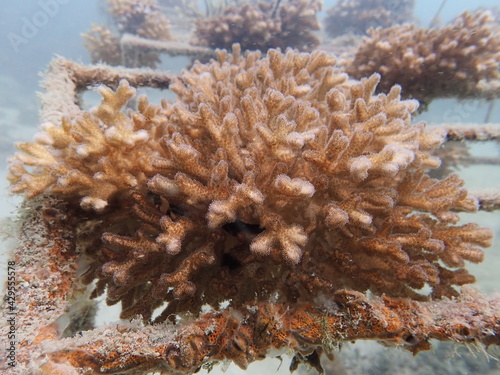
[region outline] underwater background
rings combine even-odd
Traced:
[[[60,55],[77,62],[87,64],[91,62],[88,52],[82,43],[81,34],[87,31],[92,23],[106,23],[108,17],[103,10],[102,1],[57,0],[58,8],[48,15],[48,22],[23,35],[23,23],[42,10],[47,1],[22,0],[3,2],[0,12],[0,206],[2,245],[0,263],[0,277],[2,281],[9,250],[15,245],[15,239],[11,238],[13,222],[21,197],[9,195],[9,185],[7,179],[7,159],[15,153],[14,142],[31,140],[39,127],[37,92],[39,88],[40,75],[55,56]],[[330,368],[325,364],[325,373],[330,374],[481,374],[489,375],[500,374],[500,367],[497,359],[500,353],[493,348],[491,353],[481,352],[477,347],[435,343],[432,351],[421,353],[415,358],[409,353],[401,350],[387,349],[380,345],[371,342],[346,345],[338,355],[339,360]],[[485,251],[485,261],[479,265],[470,264],[466,266],[477,279],[476,287],[486,294],[500,293],[500,211],[491,213],[481,212],[470,215],[462,214],[466,223],[472,221],[492,229],[495,235],[493,246]],[[413,122],[424,121],[431,123],[484,123],[492,103],[482,100],[435,99],[429,106],[428,110],[414,117]],[[500,165],[475,165],[455,170],[466,182],[466,188],[479,189],[487,187],[500,189]],[[226,374],[253,373],[287,374],[289,358],[284,356],[252,364],[246,372],[231,364],[227,369],[220,365],[211,373],[217,373],[224,370]],[[441,21],[443,25],[467,9],[500,7],[500,0],[469,1],[465,0],[447,1],[441,13]],[[417,0],[415,8],[416,23],[427,28],[441,5],[441,1],[429,0]],[[469,143],[471,155],[481,157],[500,157],[500,148],[497,142]],[[191,62],[190,58],[164,56],[158,68],[172,73],[179,72]],[[489,116],[489,123],[500,124],[500,104],[497,99]],[[116,320],[117,312],[99,315],[99,325]],[[171,97],[168,92],[148,92],[157,104],[162,96]],[[98,95],[90,94],[84,97],[86,106],[94,105]],[[12,43],[12,33],[22,36],[24,41],[19,44]],[[330,0],[323,3],[323,10],[329,9],[336,1]],[[321,11],[320,24],[327,13]],[[298,372],[307,373],[307,369],[300,368]]]

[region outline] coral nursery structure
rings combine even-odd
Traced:
[[[154,51],[141,52],[137,52],[132,56],[125,56],[120,43],[121,36],[125,34],[130,34],[153,40],[167,41],[171,39],[169,24],[168,19],[161,13],[158,5],[155,0],[107,0],[108,12],[114,21],[114,25],[118,32],[118,36],[110,29],[103,25],[92,25],[91,29],[86,33],[82,35],[84,39],[84,44],[90,54],[93,63],[102,62],[112,65],[141,66],[155,67],[160,62],[158,53]]]
[[[107,0],[107,10],[117,32],[104,25],[92,25],[91,29],[83,35],[84,43],[90,54],[93,63],[102,62],[112,65],[156,67],[160,61],[160,53],[178,54],[179,50],[203,59],[213,56],[213,48],[231,48],[232,44],[239,43],[243,49],[266,51],[270,48],[296,48],[303,51],[311,51],[321,42],[315,32],[320,29],[317,14],[321,9],[321,2],[316,0],[256,1],[237,2],[233,1],[220,3],[209,1],[205,2],[206,16],[199,8],[200,4],[195,1],[169,1],[161,2],[161,6],[154,0]],[[187,40],[190,26],[194,27],[191,45],[182,41]],[[170,30],[171,20],[176,26],[177,38],[172,37]]]
[[[359,78],[378,72],[382,76],[379,88],[383,91],[390,89],[396,83],[401,85],[406,97],[418,98],[425,106],[435,97],[449,97],[476,98],[482,83],[499,79],[500,55],[500,29],[493,22],[491,13],[484,11],[474,13],[466,12],[462,14],[451,24],[440,29],[426,29],[407,24],[384,29],[380,28],[370,30],[369,35],[359,48],[353,60],[346,65],[346,69],[352,76]]]
[[[42,331],[27,337],[24,344],[32,349],[34,373],[54,374],[133,373],[193,373],[202,366],[229,358],[244,369],[251,362],[265,357],[270,348],[290,348],[296,355],[292,369],[301,361],[320,369],[318,354],[330,354],[343,340],[372,339],[403,346],[414,353],[428,349],[430,338],[499,345],[499,302],[459,288],[475,280],[465,268],[465,262],[480,262],[491,241],[491,231],[473,224],[458,224],[458,211],[477,211],[478,201],[462,188],[463,183],[455,174],[438,181],[426,173],[440,164],[432,153],[451,132],[427,130],[424,124],[411,124],[411,117],[419,105],[415,100],[401,100],[399,85],[385,93],[374,94],[380,78],[378,74],[352,82],[336,65],[336,59],[324,52],[302,53],[292,50],[242,53],[236,44],[232,53],[217,50],[217,59],[206,64],[196,63],[168,85],[178,99],[157,106],[140,96],[135,109],[126,109],[136,90],[123,79],[115,90],[101,85],[102,103],[88,111],[73,108],[61,119],[53,116],[33,142],[17,144],[20,151],[11,161],[9,178],[14,192],[24,194],[29,201],[42,199],[27,221],[51,243],[59,244],[50,251],[26,258],[21,274],[27,280],[40,261],[66,281],[48,315],[49,322]],[[80,281],[91,284],[93,297],[105,294],[107,304],[121,303],[121,317],[134,321],[74,335],[84,323],[65,330],[66,339],[59,340],[64,303],[82,292]],[[28,299],[25,314],[38,314]],[[50,285],[41,279],[38,284],[42,291]]]

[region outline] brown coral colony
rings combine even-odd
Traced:
[[[161,61],[158,53],[153,51],[149,51],[141,53],[136,53],[131,56],[125,56],[127,52],[123,50],[120,41],[121,36],[127,33],[145,38],[163,41],[172,40],[168,18],[161,12],[156,0],[108,0],[107,3],[108,12],[114,22],[114,26],[118,32],[117,36],[111,29],[106,26],[93,24],[90,30],[82,35],[85,47],[88,49],[93,63],[103,62],[110,65],[147,66],[153,68]]]
[[[266,51],[271,48],[281,48],[292,47],[304,51],[312,51],[319,43],[319,39],[313,32],[320,29],[316,14],[321,10],[322,5],[320,1],[314,0],[286,0],[266,2],[267,1],[245,2],[241,5],[232,4],[220,10],[218,15],[197,18],[193,44],[207,46],[214,48],[223,48],[230,49],[234,43],[240,43],[242,50],[255,50]]]
[[[450,24],[439,29],[420,28],[411,24],[398,25],[387,28],[369,29],[368,36],[358,49],[353,60],[345,67],[348,73],[358,79],[377,72],[382,75],[379,90],[387,90],[397,83],[403,87],[405,96],[418,99],[424,106],[437,97],[445,97],[476,98],[480,90],[481,82],[489,82],[499,79],[500,57],[500,31],[489,11],[470,12],[466,11],[459,16]]]
[[[458,225],[457,211],[475,211],[477,204],[462,187],[462,180],[453,175],[443,180],[431,179],[425,171],[440,164],[430,153],[441,144],[441,137],[426,130],[424,124],[411,124],[411,115],[418,107],[417,101],[400,99],[400,86],[393,86],[387,94],[373,95],[380,78],[377,74],[353,83],[335,67],[335,58],[323,52],[301,53],[289,50],[283,53],[272,49],[263,57],[259,51],[241,54],[237,45],[231,54],[218,50],[217,60],[206,64],[196,63],[170,86],[178,101],[156,106],[139,97],[137,110],[123,110],[136,91],[123,80],[116,92],[101,87],[102,102],[96,109],[64,119],[61,124],[46,124],[35,142],[18,145],[21,151],[11,161],[10,176],[14,191],[32,196],[46,192],[70,199],[76,196],[82,209],[96,214],[95,230],[101,241],[87,240],[86,252],[91,260],[84,279],[98,281],[94,296],[107,291],[107,303],[122,302],[122,317],[141,315],[149,321],[155,309],[169,302],[157,321],[179,312],[198,313],[203,305],[217,306],[227,300],[236,308],[250,302],[274,301],[286,304],[298,300],[305,302],[343,288],[418,299],[458,295],[454,287],[473,282],[474,278],[463,268],[466,261],[481,262],[482,248],[490,245],[491,232],[472,224]],[[429,294],[420,290],[430,286]]]

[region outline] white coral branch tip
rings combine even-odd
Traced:
[[[308,181],[299,178],[295,178],[291,179],[290,177],[284,174],[279,174],[276,178],[274,182],[275,187],[282,193],[286,195],[298,196],[303,197],[312,197],[315,192],[315,188],[313,184]]]
[[[93,197],[87,196],[81,199],[80,206],[85,210],[90,210],[92,209],[96,211],[96,212],[100,212],[104,210],[108,204],[108,202],[102,199],[95,197]]]

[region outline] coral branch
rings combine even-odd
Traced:
[[[116,68],[103,65],[98,65],[86,66],[67,60],[61,56],[51,62],[43,78],[41,85],[44,90],[40,96],[41,106],[40,117],[42,122],[50,122],[54,124],[59,124],[63,116],[70,116],[79,111],[79,93],[91,87],[103,84],[113,88],[118,87],[119,82],[124,79],[128,81],[131,86],[138,87],[144,86],[161,89],[167,89],[170,84],[172,76],[162,72],[145,69],[138,69]]]

